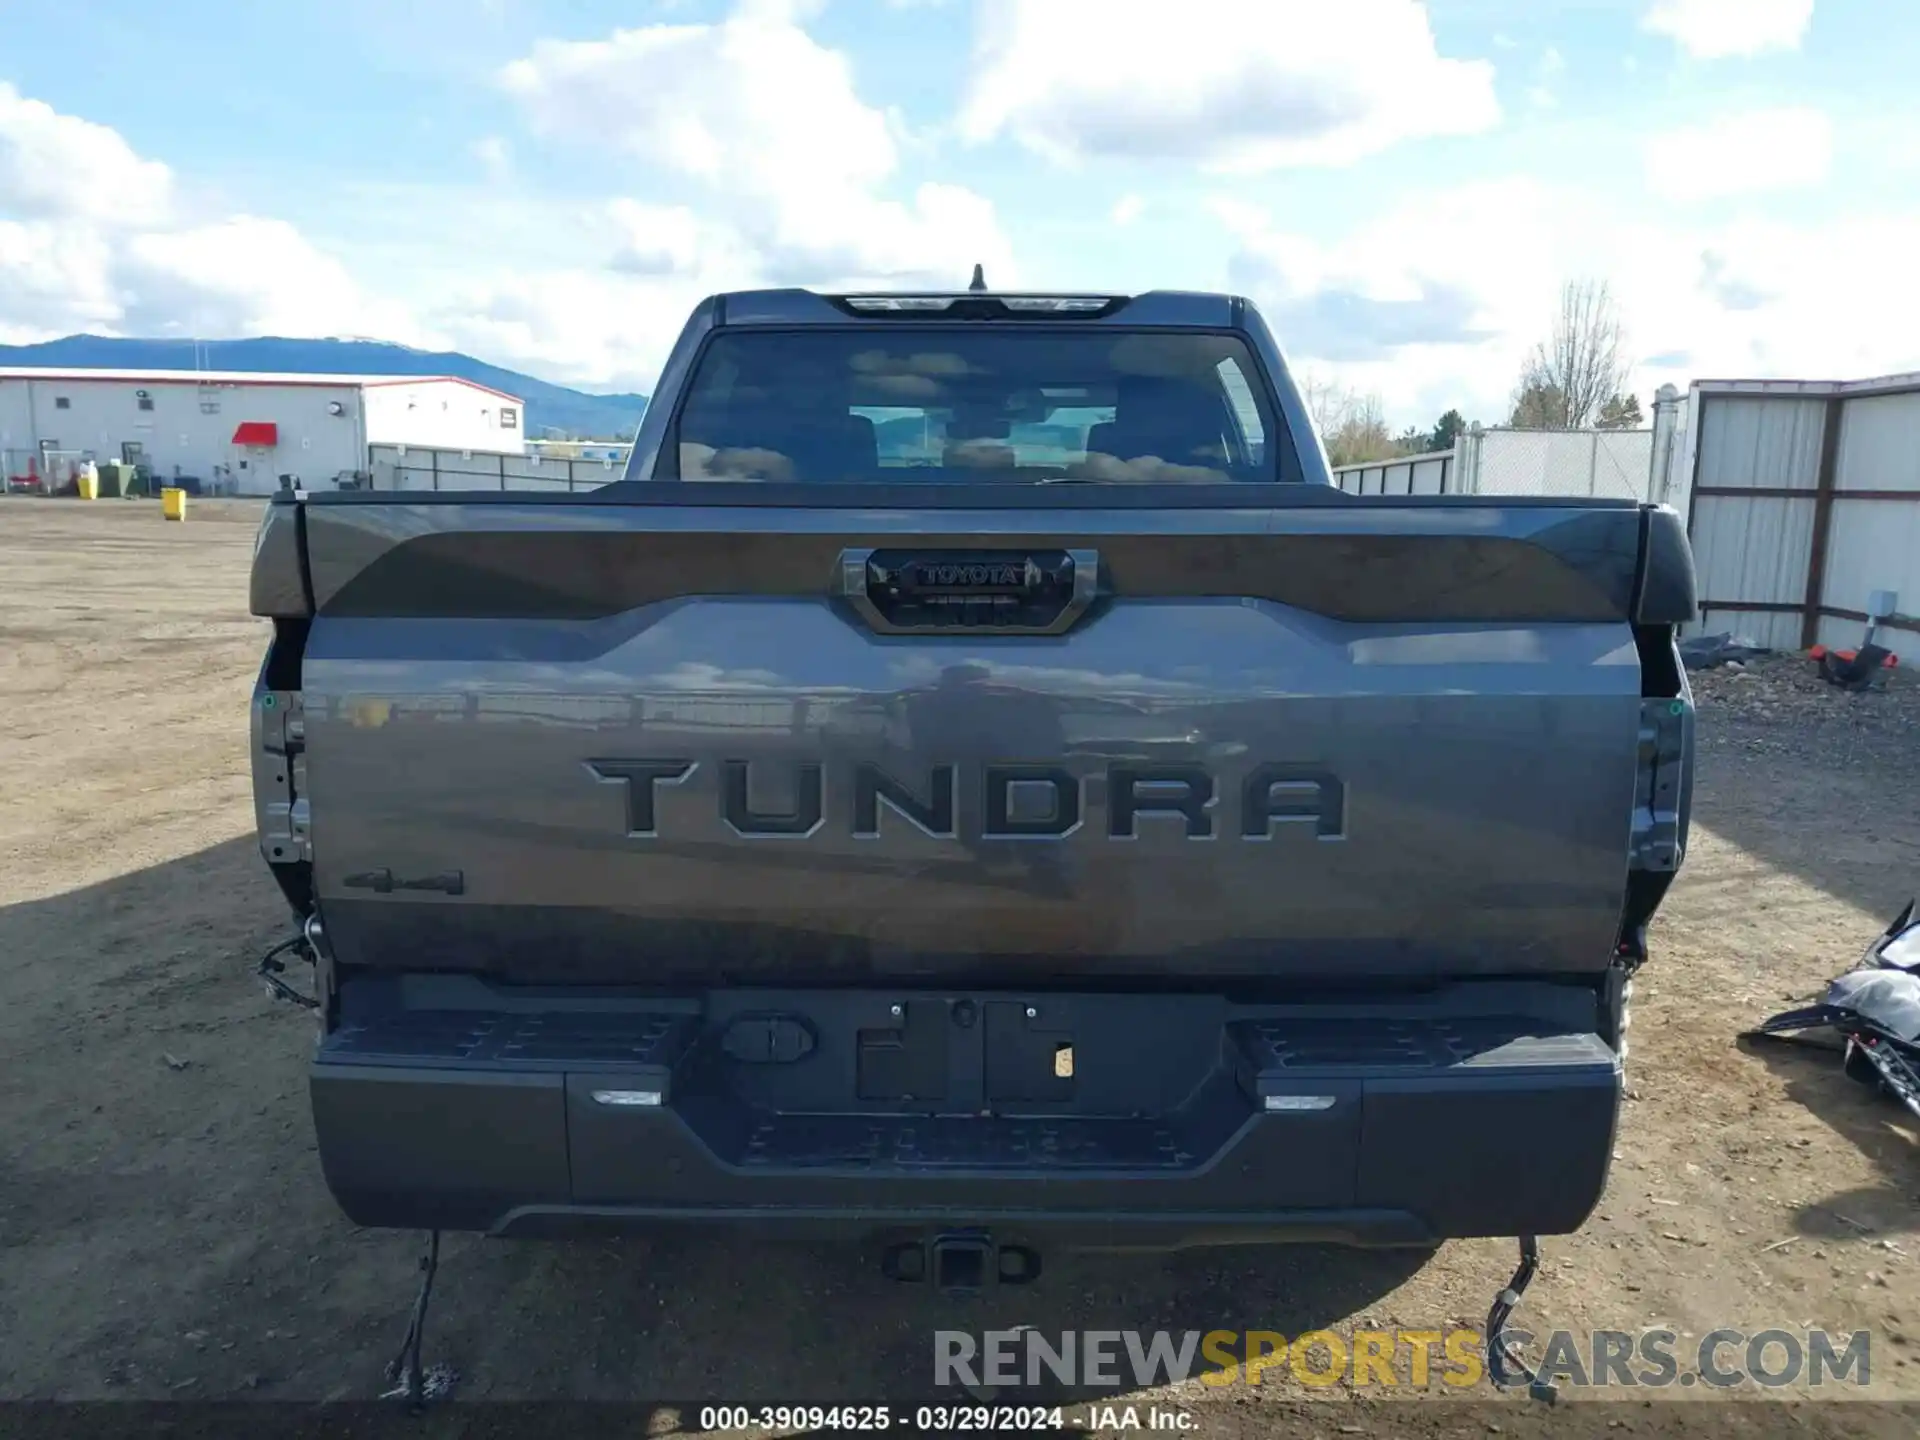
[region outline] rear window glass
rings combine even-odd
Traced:
[[[679,477],[688,480],[795,482],[1233,483],[1276,480],[1272,438],[1278,431],[1267,390],[1243,341],[1234,335],[1112,330],[936,329],[915,321],[895,329],[723,332],[708,345],[690,382],[677,422]]]

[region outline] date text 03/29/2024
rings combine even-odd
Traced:
[[[968,1404],[916,1406],[912,1411],[883,1405],[793,1406],[709,1406],[698,1413],[701,1431],[824,1429],[885,1431],[897,1428],[916,1432],[985,1433],[1048,1432],[1068,1430],[1193,1432],[1198,1420],[1190,1411],[1158,1405],[1091,1404],[1081,1414],[1079,1407]]]

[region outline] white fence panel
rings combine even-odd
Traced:
[[[584,459],[548,458],[523,453],[433,449],[391,445],[374,445],[368,450],[372,489],[415,491],[507,490],[543,493],[574,493],[593,490],[621,479],[624,464],[609,458]]]
[[[1473,431],[1463,438],[1466,457],[1462,467],[1462,490],[1469,493],[1523,497],[1579,497],[1648,500],[1652,485],[1653,437],[1652,429],[1548,431],[1495,428]]]
[[[1347,493],[1377,495],[1441,494],[1451,492],[1450,478],[1455,464],[1456,451],[1440,451],[1425,454],[1337,467],[1332,470],[1335,485]]]

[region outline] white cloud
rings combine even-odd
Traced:
[[[106,236],[95,227],[75,222],[25,222],[0,219],[0,344],[28,343],[64,333],[112,328],[121,309],[113,280],[111,246]]]
[[[1644,159],[1648,188],[1667,200],[1698,200],[1818,185],[1826,179],[1831,162],[1834,127],[1825,113],[1804,106],[1734,114],[1659,134],[1647,142]]]
[[[1145,203],[1142,197],[1136,193],[1128,193],[1118,200],[1111,211],[1110,218],[1114,225],[1124,227],[1132,224],[1139,219],[1145,208]]]
[[[1491,63],[1441,58],[1423,6],[1415,0],[1187,0],[1174,12],[1143,0],[982,0],[973,72],[960,116],[960,133],[978,143],[1007,134],[1031,150],[1063,163],[1094,157],[1194,161],[1216,172],[1260,172],[1291,165],[1344,165],[1413,137],[1483,132],[1499,121]]]
[[[165,213],[172,200],[172,175],[165,165],[139,157],[114,129],[57,112],[45,103],[21,96],[11,84],[0,80],[0,215],[26,219],[90,218],[101,221]]]
[[[689,207],[651,205],[623,197],[608,204],[607,213],[618,239],[610,264],[614,270],[635,275],[668,275],[692,273],[699,265],[703,252],[729,238],[714,234]]]
[[[632,276],[595,269],[553,269],[489,277],[457,283],[424,307],[423,322],[449,346],[560,382],[642,390],[650,389],[687,315],[711,287],[694,276]]]
[[[116,258],[115,278],[123,297],[120,327],[138,334],[178,333],[207,336],[259,334],[284,335],[379,334],[386,338],[406,338],[413,328],[403,309],[371,304],[341,262],[314,247],[298,230],[284,221],[243,215],[177,230],[141,232],[129,236]]]
[[[511,168],[511,151],[507,142],[500,136],[490,135],[476,140],[469,149],[489,176],[497,180],[505,177]]]
[[[81,330],[168,335],[381,333],[403,341],[416,334],[404,308],[370,303],[343,267],[282,221],[245,215],[190,220],[169,167],[141,156],[114,129],[63,114],[0,83],[0,334],[14,344]]]
[[[978,261],[1009,274],[1012,260],[989,201],[952,185],[922,185],[907,199],[882,193],[900,163],[894,121],[859,97],[845,56],[818,44],[800,25],[789,0],[749,0],[720,24],[655,25],[621,31],[598,41],[542,41],[503,71],[502,83],[540,134],[614,148],[644,169],[660,169],[703,186],[712,205],[761,254],[768,277],[794,284],[938,277],[953,284]]]
[[[1450,405],[1488,423],[1502,419],[1522,358],[1550,325],[1559,286],[1569,278],[1607,279],[1621,308],[1642,400],[1660,383],[1705,376],[1865,376],[1920,368],[1920,290],[1885,284],[1920,244],[1920,208],[1882,216],[1834,215],[1803,222],[1750,220],[1696,224],[1626,217],[1607,195],[1589,188],[1511,177],[1414,196],[1343,234],[1317,241],[1287,231],[1242,204],[1216,205],[1215,212],[1239,242],[1230,280],[1260,302],[1290,356],[1358,388],[1383,394],[1396,423],[1425,423]]]
[[[1565,73],[1566,61],[1556,48],[1549,47],[1542,55],[1536,67],[1536,80],[1527,93],[1527,99],[1538,108],[1551,108],[1557,104],[1558,97],[1554,82]]]
[[[346,252],[378,266],[379,285],[284,220],[227,211],[136,150],[117,133],[0,89],[0,341],[25,342],[80,330],[127,334],[368,334],[433,348],[460,348],[565,381],[648,388],[694,302],[715,290],[779,283],[961,283],[978,261],[1003,285],[1018,278],[991,204],[954,184],[895,185],[902,137],[893,118],[859,99],[844,57],[815,44],[796,23],[818,6],[803,0],[747,0],[724,25],[652,26],[591,45],[539,44],[505,78],[537,131],[610,147],[633,161],[637,182],[626,196],[576,208],[544,201],[545,230],[525,226],[513,189],[514,154],[529,144],[487,135],[469,148],[495,182],[473,196],[449,195],[433,239],[383,234]],[[408,210],[417,200],[408,190],[388,202]],[[447,253],[446,233],[463,235],[458,254]]]
[[[1683,50],[1698,59],[1749,57],[1771,50],[1797,50],[1811,21],[1815,0],[1655,0],[1641,21],[1644,29],[1671,37]]]

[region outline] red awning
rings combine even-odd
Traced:
[[[271,448],[277,445],[277,424],[273,422],[242,422],[237,427],[232,438],[232,443],[238,445],[267,447]]]

